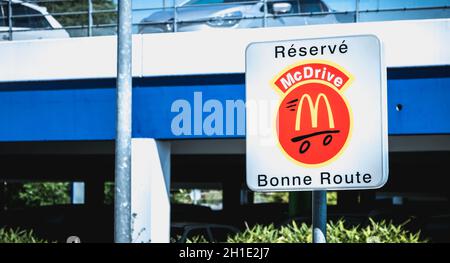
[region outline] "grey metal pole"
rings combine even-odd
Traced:
[[[92,0],[88,0],[88,36],[92,36],[93,19],[93,9]]]
[[[117,120],[115,158],[115,242],[120,243],[127,243],[131,242],[131,125],[132,117],[131,113],[132,103],[132,70],[131,66],[132,44],[132,19],[131,0],[119,0],[118,13],[118,33],[117,37],[118,41],[117,50]]]
[[[356,0],[355,7],[355,22],[358,23],[359,21],[359,10],[360,6],[359,8],[360,1],[358,0]]]
[[[326,196],[327,190],[321,191],[312,191],[312,219],[313,223],[312,227],[313,235],[313,243],[326,243],[326,236],[327,202]]]
[[[267,17],[268,13],[267,6],[267,0],[263,0],[264,9],[262,10],[264,10],[263,23],[263,27],[267,27]]]
[[[177,22],[178,18],[177,11],[177,5],[175,1],[174,6],[174,11],[173,26],[173,32],[177,32],[177,24],[178,20]]]
[[[9,32],[8,40],[11,41],[13,40],[12,21],[12,0],[9,0],[8,3],[8,34]]]

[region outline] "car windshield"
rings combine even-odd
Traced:
[[[192,0],[187,2],[183,5],[194,5],[211,4],[217,4],[232,3],[247,2],[250,0]]]

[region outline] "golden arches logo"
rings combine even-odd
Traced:
[[[281,71],[272,81],[272,85],[281,96],[276,122],[276,129],[279,145],[288,158],[305,167],[321,167],[336,159],[343,152],[351,135],[352,127],[352,118],[351,109],[343,93],[353,80],[352,75],[338,65],[328,61],[316,60],[307,60],[290,66]],[[290,81],[288,89],[284,86],[286,81]],[[314,72],[313,76],[308,72]]]
[[[301,117],[303,110],[303,102],[306,100],[309,106],[311,117],[311,128],[317,128],[318,124],[318,117],[319,103],[323,100],[326,106],[327,110],[328,120],[329,124],[329,128],[335,128],[334,118],[329,101],[327,97],[324,93],[319,93],[316,99],[314,105],[312,99],[309,94],[303,94],[299,102],[296,113],[295,130],[300,132],[301,124]]]

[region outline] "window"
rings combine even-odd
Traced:
[[[39,12],[26,6],[19,4],[14,4],[12,5],[13,15],[13,27],[34,28],[46,28],[50,27],[50,25],[44,16]],[[14,17],[16,16],[21,16],[19,17]]]
[[[255,192],[254,194],[254,198],[253,203],[257,204],[262,203],[288,203],[289,199],[289,193],[287,192]]]
[[[300,6],[301,10],[302,13],[321,12],[328,11],[326,7],[324,7],[323,3],[319,0],[304,0],[302,1]]]
[[[8,11],[7,9],[8,7],[6,2],[0,2],[0,27],[8,26]]]
[[[190,204],[209,207],[213,210],[222,210],[223,202],[223,191],[220,189],[207,189],[185,188],[180,189],[171,189],[171,202],[175,204]]]
[[[187,1],[186,5],[193,5],[210,4],[216,4],[233,3],[246,2],[249,0],[192,0],[188,2]]]
[[[291,9],[289,13],[297,13],[299,12],[299,8],[298,1],[296,0],[292,0],[288,1],[277,1],[271,2],[267,1],[267,12],[271,14],[273,14],[274,13],[273,8],[273,4],[278,3],[290,3],[291,5]],[[263,12],[264,12],[264,6],[262,6],[260,11]]]

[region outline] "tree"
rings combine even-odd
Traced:
[[[18,193],[19,199],[23,201],[26,206],[39,206],[61,204],[70,204],[69,187],[69,183],[65,182],[36,182],[34,183],[27,183],[23,184],[22,190]]]
[[[71,26],[86,26],[88,23],[88,14],[64,14],[62,13],[75,12],[88,12],[88,0],[56,0],[53,2],[49,1],[39,2],[37,3],[41,6],[45,6],[50,14],[52,14],[64,27]],[[113,12],[97,13],[93,13],[93,25],[99,25],[116,24],[117,20],[117,12],[111,11]],[[94,11],[98,11],[115,10],[117,5],[111,0],[92,0],[93,8]]]

